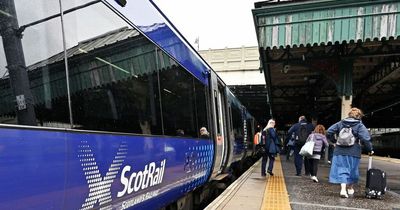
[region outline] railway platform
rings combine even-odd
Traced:
[[[400,160],[397,159],[374,156],[373,161],[373,167],[379,168],[387,173],[387,184],[388,190],[382,200],[372,199],[368,199],[364,197],[364,193],[368,160],[368,156],[363,156],[360,163],[360,178],[359,182],[355,187],[355,194],[348,198],[342,198],[339,196],[340,186],[329,183],[328,180],[330,165],[323,163],[319,164],[318,178],[320,182],[314,183],[309,176],[295,176],[295,169],[293,159],[287,161],[285,154],[276,159],[275,165],[273,170],[274,176],[261,177],[260,173],[261,169],[261,159],[258,161],[224,191],[220,196],[207,206],[207,210],[215,209],[222,210],[232,210],[237,209],[248,210],[271,209],[275,210],[286,209],[300,210],[305,209],[309,210],[320,209],[340,209],[347,210],[380,209],[384,210],[388,209],[393,210],[400,209]]]

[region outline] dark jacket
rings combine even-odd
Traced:
[[[301,121],[293,125],[292,126],[288,131],[286,142],[288,142],[292,136],[294,134],[292,133],[297,134],[297,133],[300,128],[301,124],[307,124],[306,128],[307,128],[308,135],[311,134],[314,129],[314,128],[313,124],[309,123],[308,124],[306,120],[301,120]]]
[[[346,118],[342,120],[329,127],[327,131],[327,136],[332,142],[336,142],[336,139],[334,139],[334,134],[338,135],[341,129],[345,126],[350,126],[356,139],[356,143],[352,146],[348,147],[337,146],[335,147],[333,155],[342,155],[353,156],[359,158],[361,158],[361,146],[359,142],[363,142],[367,151],[368,152],[372,151],[371,137],[367,129],[360,120],[352,118]]]
[[[276,154],[280,152],[281,143],[277,134],[274,128],[268,128],[268,129],[263,131],[262,134],[262,139],[265,143],[265,149],[267,153],[272,154]]]

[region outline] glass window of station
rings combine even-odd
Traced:
[[[200,127],[208,127],[206,99],[207,87],[198,80],[167,54],[100,1],[56,1],[38,1],[6,0],[12,4],[5,3],[0,5],[3,12],[0,16],[0,33],[2,38],[0,42],[0,124],[30,125],[43,127],[70,128],[86,130],[118,132],[149,135],[159,135],[178,136],[198,138]],[[166,24],[155,22],[148,26],[149,30],[154,30],[161,34],[166,28]],[[60,15],[60,7],[64,12],[63,16]]]

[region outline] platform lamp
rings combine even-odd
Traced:
[[[116,3],[122,7],[126,7],[125,6],[127,2],[126,0],[115,0]]]

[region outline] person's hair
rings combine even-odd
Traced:
[[[357,119],[361,119],[363,115],[363,113],[360,109],[353,107],[355,108],[351,108],[350,112],[348,113],[348,117],[354,118]]]
[[[200,130],[200,135],[207,136],[209,135],[209,132],[208,132],[206,127],[201,127]]]
[[[275,120],[274,119],[270,119],[268,122],[267,127],[266,125],[266,129],[270,128],[274,128],[275,124]]]
[[[303,115],[299,117],[299,122],[303,120],[306,120],[306,117]]]
[[[326,135],[326,131],[324,126],[320,124],[319,124],[315,127],[314,131],[315,133],[319,133],[325,135]]]

